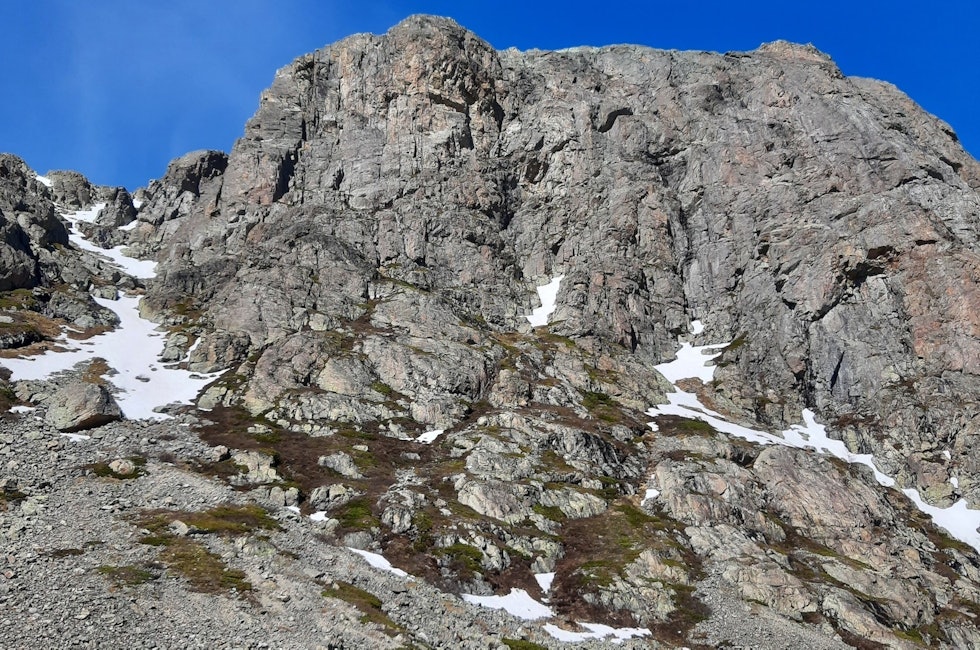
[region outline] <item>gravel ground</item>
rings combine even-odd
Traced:
[[[423,647],[504,649],[503,639],[526,639],[547,647],[613,648],[606,642],[558,643],[534,625],[497,611],[472,606],[421,581],[371,569],[362,558],[333,543],[315,523],[284,508],[272,513],[281,529],[254,531],[235,536],[188,534],[232,570],[241,571],[253,589],[243,598],[230,591],[216,594],[194,592],[185,578],[160,561],[161,547],[144,544],[139,516],[154,509],[201,511],[226,503],[249,504],[250,494],[187,468],[192,460],[210,458],[214,453],[190,429],[195,419],[187,414],[165,422],[118,422],[87,432],[91,439],[74,441],[45,426],[39,410],[0,417],[0,480],[6,496],[0,514],[0,648],[373,648]],[[389,626],[364,621],[364,613],[342,600],[324,597],[323,590],[345,582],[378,598]],[[146,459],[138,477],[128,479],[100,476],[90,466],[130,457]],[[110,573],[120,566],[141,570],[133,585]],[[635,640],[614,647],[657,647],[653,641]]]

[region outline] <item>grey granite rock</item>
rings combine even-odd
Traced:
[[[980,610],[980,557],[927,522],[899,491],[884,489],[865,471],[806,451],[748,445],[692,421],[664,419],[654,434],[643,412],[671,389],[653,366],[674,356],[679,335],[697,344],[727,342],[710,385],[684,384],[731,419],[775,431],[797,422],[807,407],[855,452],[872,452],[882,469],[935,504],[978,503],[980,468],[974,449],[980,410],[980,169],[946,126],[886,83],[845,77],[830,59],[811,47],[777,42],[743,53],[676,52],[629,46],[501,53],[450,20],[416,15],[381,35],[356,35],[298,59],[278,72],[231,153],[196,151],[172,162],[165,176],[134,194],[141,203],[132,230],[117,230],[136,210],[129,195],[59,172],[46,189],[19,160],[0,158],[1,288],[67,285],[68,297],[46,298],[50,315],[98,319],[85,305],[89,282],[114,288],[128,281],[91,258],[53,245],[66,238],[53,208],[110,204],[88,236],[160,260],[160,276],[148,285],[141,313],[172,328],[166,359],[185,362],[196,371],[228,370],[199,401],[217,422],[201,434],[221,437],[242,471],[228,480],[262,503],[281,510],[284,531],[211,545],[246,569],[271,617],[303,611],[305,598],[349,583],[377,595],[403,637],[397,642],[329,618],[330,632],[360,648],[412,643],[441,647],[496,647],[506,637],[555,646],[540,630],[514,624],[502,614],[481,614],[481,629],[456,619],[435,587],[486,594],[516,586],[540,593],[530,572],[557,571],[549,602],[566,619],[650,626],[669,643],[836,648],[846,643],[967,648],[980,642],[973,619]],[[417,581],[397,586],[336,560],[334,542],[383,552],[417,574]],[[172,485],[171,470],[208,499],[228,487],[191,480],[178,464],[137,481],[148,504]],[[528,323],[538,287],[561,275],[556,308],[545,327]],[[29,539],[45,505],[36,499],[3,529],[11,539]],[[52,385],[21,381],[16,394],[51,406]],[[322,584],[299,579],[275,549],[289,548],[302,576],[331,574]],[[307,523],[296,508],[329,509],[331,518]],[[226,457],[201,444],[200,457],[220,465]],[[194,448],[185,431],[165,433]]]
[[[101,384],[78,381],[64,387],[50,398],[45,420],[53,427],[63,432],[72,432],[94,428],[122,418],[122,413],[109,391]]]

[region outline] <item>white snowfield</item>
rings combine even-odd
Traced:
[[[155,277],[157,263],[151,260],[139,260],[123,254],[124,246],[118,246],[111,249],[101,248],[85,239],[76,227],[78,222],[93,223],[107,204],[100,203],[87,210],[63,213],[61,214],[70,222],[69,241],[77,247],[109,259],[115,265],[126,273],[138,279],[147,279]],[[129,225],[135,228],[136,221]]]
[[[518,618],[530,621],[552,618],[555,614],[550,607],[534,599],[524,589],[512,588],[510,594],[503,596],[479,596],[468,594],[461,595],[464,601],[484,607],[503,610]],[[610,636],[613,643],[619,643],[628,638],[651,635],[650,629],[642,628],[616,628],[596,623],[576,622],[588,632],[575,632],[566,630],[550,623],[544,625],[542,629],[556,639],[568,642],[581,642],[593,639],[604,639]],[[545,583],[550,587],[555,573],[535,575],[543,589]]]
[[[534,577],[543,592],[549,592],[555,576],[555,572],[548,572],[544,573],[540,573],[534,574]]]
[[[556,303],[561,281],[565,278],[563,274],[552,279],[548,284],[538,287],[537,290],[542,306],[532,310],[532,314],[526,317],[530,324],[535,327],[547,325],[550,315],[556,310]]]
[[[682,342],[675,361],[655,366],[674,386],[675,392],[666,395],[668,402],[653,407],[645,413],[652,417],[671,415],[705,422],[720,432],[764,445],[774,444],[803,449],[812,449],[821,454],[825,453],[849,463],[861,464],[870,468],[879,484],[887,488],[895,486],[895,480],[879,470],[872,454],[855,454],[849,451],[843,442],[828,437],[825,427],[816,422],[814,413],[808,409],[802,411],[803,424],[797,424],[777,435],[749,428],[730,422],[701,403],[695,394],[686,392],[676,386],[677,381],[687,378],[697,378],[706,383],[712,381],[715,367],[707,363],[721,354],[724,344],[691,347],[687,342]],[[901,490],[920,510],[931,517],[936,524],[947,531],[950,535],[980,551],[980,510],[969,509],[964,499],[947,508],[938,508],[924,502],[916,489]],[[648,487],[644,501],[658,497],[659,493],[655,487]],[[692,325],[692,331],[699,332],[704,328],[696,320]],[[650,422],[651,429],[657,430],[656,422]]]
[[[479,596],[467,594],[461,594],[463,600],[470,603],[493,609],[502,609],[514,616],[526,620],[534,620],[553,617],[553,613],[550,608],[534,599],[523,589],[512,588],[510,594],[503,596]]]
[[[558,627],[552,624],[546,624],[543,629],[558,640],[566,642],[582,642],[593,639],[604,639],[610,636],[613,643],[621,643],[625,640],[636,637],[648,636],[652,633],[647,628],[615,628],[601,624],[587,623],[578,623],[583,627],[589,630],[588,632],[571,632]]]
[[[388,560],[379,554],[366,551],[350,547],[347,548],[349,550],[359,555],[365,559],[369,565],[380,570],[388,572],[401,577],[408,577],[409,574],[403,570],[392,566]]]
[[[165,419],[171,416],[155,412],[157,408],[170,404],[190,404],[206,385],[221,374],[202,375],[176,368],[166,367],[158,360],[165,347],[164,332],[157,330],[157,324],[139,317],[139,296],[122,296],[117,300],[94,298],[97,303],[117,314],[121,322],[115,330],[80,341],[70,339],[64,334],[55,341],[67,351],[60,352],[51,351],[28,358],[4,359],[1,363],[12,372],[11,380],[42,379],[70,369],[80,362],[102,358],[112,370],[106,378],[114,388],[114,396],[125,416],[130,419]],[[129,274],[144,278],[153,277],[155,263],[138,260],[121,255],[121,247],[106,251],[86,241],[74,227],[77,222],[95,220],[104,203],[89,210],[65,214],[73,226],[70,241],[78,247],[101,254]]]
[[[436,429],[434,430],[428,431],[420,435],[416,439],[416,441],[425,444],[430,444],[434,442],[438,437],[444,433],[444,429]]]

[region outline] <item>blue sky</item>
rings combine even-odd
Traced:
[[[0,50],[0,150],[18,154],[37,170],[76,168],[97,183],[138,187],[163,174],[170,159],[197,148],[230,149],[257,105],[259,92],[269,85],[276,69],[302,54],[357,32],[381,33],[412,12],[448,15],[498,48],[549,49],[581,45],[635,43],[666,49],[749,50],[775,38],[812,43],[833,57],[845,74],[880,78],[894,83],[929,111],[950,123],[970,153],[980,156],[980,3],[970,0],[923,2],[862,0],[814,2],[688,1],[546,2],[495,0],[476,2],[336,2],[321,0],[176,0],[145,2],[138,0],[13,0],[6,2]]]

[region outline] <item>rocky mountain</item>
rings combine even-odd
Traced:
[[[70,171],[39,177],[13,156],[0,157],[0,340],[8,358],[52,347],[66,326],[86,340],[121,322],[109,302],[118,292],[143,294],[139,313],[166,331],[161,360],[194,373],[220,373],[190,406],[170,407],[168,421],[125,420],[91,429],[60,413],[71,400],[116,421],[122,372],[97,358],[51,378],[19,379],[13,361],[4,404],[38,405],[46,419],[13,412],[2,424],[8,464],[0,528],[6,542],[52,577],[0,588],[0,596],[20,607],[39,588],[62,594],[53,557],[29,554],[60,542],[42,500],[83,513],[66,556],[87,599],[116,584],[139,609],[163,601],[176,622],[145,626],[154,643],[235,643],[206,631],[240,623],[253,647],[399,647],[599,647],[619,635],[624,647],[896,648],[980,646],[979,465],[974,451],[980,427],[980,165],[962,150],[952,130],[887,83],[845,77],[828,57],[810,47],[777,42],[746,53],[675,52],[628,46],[543,52],[498,51],[450,20],[416,15],[381,35],[355,35],[281,68],[232,152],[196,151],[172,162],[164,177],[135,192],[95,186]],[[152,279],[125,270],[68,236],[157,261]],[[208,556],[240,578],[207,591],[193,581]],[[449,594],[492,606],[535,598],[521,617],[483,613]],[[342,546],[381,556],[411,577],[371,570]],[[58,434],[78,429],[93,435],[67,447]],[[553,312],[529,319],[541,299]]]

